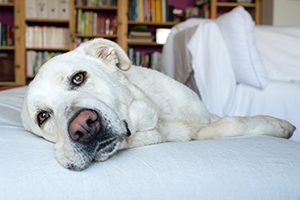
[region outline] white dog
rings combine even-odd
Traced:
[[[266,116],[244,117],[232,117],[220,118],[213,114],[209,113],[196,94],[185,86],[166,76],[156,71],[139,67],[131,66],[130,60],[125,53],[116,43],[103,39],[96,39],[82,44],[81,46],[74,50],[56,57],[50,60],[42,66],[35,78],[29,86],[25,97],[21,116],[25,129],[50,141],[55,143],[57,161],[64,167],[74,170],[82,170],[88,167],[93,160],[104,161],[117,151],[123,149],[170,141],[184,141],[243,135],[270,135],[278,137],[289,138],[295,129],[289,122],[271,117]]]

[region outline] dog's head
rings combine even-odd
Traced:
[[[26,95],[25,96],[21,116],[25,129],[50,141],[55,143],[56,153],[56,157],[60,164],[69,169],[76,170],[86,169],[93,160],[104,160],[121,148],[126,143],[126,139],[130,134],[126,120],[126,107],[129,105],[133,98],[126,85],[127,80],[123,73],[131,67],[130,61],[126,54],[117,44],[105,39],[97,39],[84,43],[76,49],[67,53],[54,57],[43,65],[34,79],[30,84]]]

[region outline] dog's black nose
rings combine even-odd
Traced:
[[[84,109],[86,110],[81,110],[70,122],[69,124],[68,131],[70,138],[74,141],[78,142],[82,144],[86,144],[89,143],[100,130],[101,126],[99,117],[95,111]]]

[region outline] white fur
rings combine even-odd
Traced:
[[[236,117],[220,118],[207,110],[196,94],[185,86],[166,76],[154,70],[133,66],[127,71],[130,66],[127,56],[116,44],[104,39],[98,39],[88,42],[71,52],[55,57],[42,66],[39,72],[30,85],[23,104],[22,118],[25,129],[56,143],[56,153],[58,161],[65,167],[75,164],[79,170],[86,168],[93,159],[100,161],[107,159],[111,154],[97,154],[92,157],[86,156],[76,149],[68,136],[67,124],[70,117],[79,106],[98,110],[110,120],[112,129],[120,135],[127,129],[122,122],[125,119],[132,134],[116,145],[116,150],[170,141],[187,141],[193,139],[204,139],[244,135],[259,135],[263,134],[287,138],[291,136],[295,127],[286,121],[266,116],[248,117]],[[83,85],[75,89],[70,89],[70,75],[82,70],[87,72],[88,78]],[[40,127],[36,123],[37,111],[50,108],[53,112],[50,119]]]

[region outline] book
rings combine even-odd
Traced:
[[[142,0],[138,0],[137,3],[137,7],[138,11],[137,13],[138,17],[137,15],[137,21],[141,22],[142,20],[143,22],[143,1]]]
[[[161,6],[162,16],[160,17],[162,17],[161,21],[164,22],[168,21],[167,20],[167,0],[161,0]]]
[[[36,12],[36,18],[43,19],[48,18],[47,16],[47,12],[48,2],[50,1],[44,0],[36,0],[35,4],[36,8],[35,6]]]
[[[129,34],[129,36],[151,36],[152,35],[151,32],[142,32],[134,31],[130,31]]]
[[[153,37],[129,37],[128,39],[127,37],[127,42],[140,42],[149,43],[153,42]]]
[[[58,11],[59,7],[58,2],[57,0],[50,0],[52,1],[48,1],[47,8],[47,16],[56,19],[54,18],[58,18]],[[33,0],[29,0],[31,1]],[[27,2],[26,3],[27,5]]]
[[[69,19],[69,0],[58,0],[58,18],[61,19]],[[55,0],[50,0],[53,1]]]
[[[25,17],[28,18],[36,18],[37,16],[37,12],[36,1],[34,0],[26,0],[25,3]]]
[[[155,6],[156,12],[155,10],[156,18],[155,16],[156,21],[155,19],[156,22],[161,22],[162,21],[161,12],[162,14],[161,6],[162,2],[161,4],[161,0],[155,0],[156,5]]]

